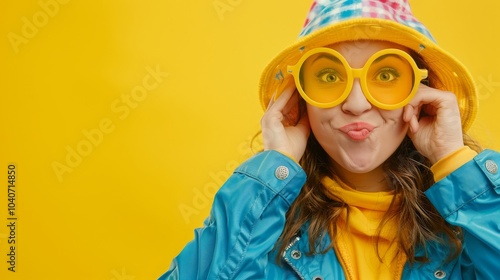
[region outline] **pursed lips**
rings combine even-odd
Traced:
[[[339,128],[340,131],[344,133],[350,138],[358,141],[366,139],[368,137],[375,127],[375,126],[372,125],[368,123],[362,122],[354,122],[356,123],[351,123]]]

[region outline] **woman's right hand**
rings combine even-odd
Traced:
[[[288,85],[276,100],[273,96],[261,121],[263,140],[264,146],[264,150],[276,150],[294,158],[298,162],[304,153],[309,135],[310,131],[310,126],[305,106],[300,109],[300,98],[294,84]]]

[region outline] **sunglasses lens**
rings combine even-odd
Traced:
[[[367,89],[372,97],[380,103],[390,105],[397,104],[405,100],[409,96],[412,91],[415,77],[412,66],[406,58],[396,54],[385,54],[373,61],[369,67],[365,77],[366,81]]]
[[[329,103],[334,102],[340,98],[343,94],[345,92],[348,81],[346,66],[335,56],[329,53],[323,52],[309,56],[303,63],[299,74],[300,85],[304,93],[311,99],[319,103]]]

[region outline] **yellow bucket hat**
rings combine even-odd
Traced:
[[[362,40],[379,40],[392,42],[411,49],[420,55],[427,65],[428,70],[434,73],[441,84],[433,86],[441,90],[453,92],[457,96],[464,132],[470,128],[476,115],[478,106],[477,97],[477,89],[471,75],[464,65],[453,56],[438,46],[427,28],[414,17],[407,0],[318,0],[313,3],[299,37],[293,44],[282,51],[267,65],[262,74],[259,86],[259,90],[261,105],[265,109],[273,95],[283,83],[292,78],[287,72],[287,65],[295,65],[302,55],[310,49],[327,46],[338,42]]]

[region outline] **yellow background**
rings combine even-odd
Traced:
[[[272,57],[297,37],[311,1],[220,0],[190,1],[170,0],[130,1],[26,0],[0,2],[0,175],[0,228],[0,279],[103,279],[108,280],[155,279],[168,269],[171,260],[193,236],[193,229],[201,225],[210,208],[213,193],[236,166],[251,154],[248,141],[259,129],[261,110],[257,95],[257,84],[261,70]],[[471,132],[485,147],[499,149],[500,127],[498,114],[500,97],[500,41],[498,36],[500,1],[487,0],[466,4],[450,0],[412,0],[414,14],[430,29],[440,45],[454,54],[469,67],[480,89],[480,112]],[[11,162],[17,166],[16,198],[16,273],[8,272],[7,169]]]

